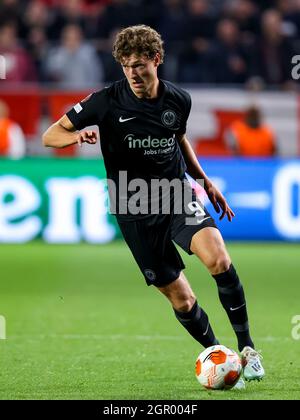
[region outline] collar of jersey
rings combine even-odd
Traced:
[[[159,78],[161,93],[159,97],[154,99],[139,98],[135,95],[131,89],[127,80],[128,79],[125,79],[126,85],[127,90],[129,94],[134,100],[140,104],[146,105],[157,108],[162,108],[163,103],[166,91],[166,86],[164,82],[160,79]]]

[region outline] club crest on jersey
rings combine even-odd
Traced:
[[[173,127],[176,121],[176,113],[172,110],[165,110],[162,115],[161,119],[164,125],[169,128],[169,127]]]

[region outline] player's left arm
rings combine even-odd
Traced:
[[[184,134],[179,137],[179,142],[181,150],[187,166],[187,171],[190,176],[196,181],[200,180],[204,180],[204,188],[209,199],[212,203],[216,212],[219,213],[222,211],[221,215],[219,219],[222,220],[226,215],[230,222],[235,215],[229,206],[225,198],[215,185],[212,183],[200,165],[191,145],[187,138],[186,134]]]

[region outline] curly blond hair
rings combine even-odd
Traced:
[[[154,59],[155,55],[159,52],[161,64],[163,63],[164,55],[163,41],[159,33],[152,28],[146,25],[138,25],[125,28],[117,34],[113,48],[112,54],[117,62],[122,63],[123,59],[128,57],[134,54],[138,56],[145,56],[150,59]]]

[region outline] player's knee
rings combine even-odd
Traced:
[[[194,293],[185,277],[182,273],[179,278],[166,287],[159,288],[160,292],[164,294],[170,302],[175,310],[182,312],[189,312],[192,308],[195,303],[196,299]]]
[[[178,299],[178,298],[173,301],[172,304],[174,308],[175,309],[180,312],[188,312],[191,310],[195,303],[196,299],[194,295],[189,295],[191,296],[183,296]]]
[[[218,274],[223,273],[229,270],[231,264],[231,260],[230,259],[226,254],[222,254],[211,260],[207,266],[207,267],[211,274],[215,275]]]

